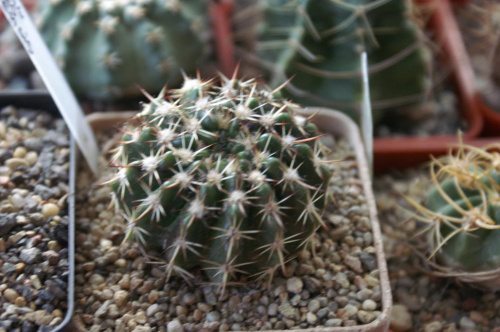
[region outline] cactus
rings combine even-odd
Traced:
[[[360,53],[366,51],[368,56],[370,91],[375,120],[379,121],[386,113],[397,108],[414,105],[424,100],[430,87],[430,55],[419,37],[419,29],[407,17],[406,0],[274,0],[268,1],[260,0],[242,9],[235,15],[236,37],[243,45],[240,50],[242,58],[258,65],[270,73],[270,86],[276,86],[291,79],[285,90],[286,94],[296,102],[309,106],[321,106],[339,109],[354,118],[361,110],[362,86]]]
[[[430,259],[435,258],[435,266],[440,271],[450,275],[460,274],[463,280],[471,282],[484,282],[486,277],[492,277],[497,281],[500,261],[500,154],[492,151],[493,146],[482,149],[462,144],[455,155],[451,154],[444,160],[434,160],[430,169],[430,175],[433,185],[428,195],[425,206],[421,205],[411,198],[407,198],[408,202],[417,210],[417,219],[426,223],[428,227],[424,228],[422,232],[428,232],[428,242],[431,249]]]
[[[135,0],[120,1],[116,0],[64,0],[52,1],[46,0],[42,5],[40,11],[40,30],[76,94],[85,98],[104,100],[112,100],[120,98],[139,96],[140,92],[137,85],[151,92],[158,93],[166,82],[169,86],[181,84],[182,80],[181,69],[190,74],[201,64],[206,54],[208,23],[206,17],[208,0],[149,0],[145,1]]]
[[[295,254],[311,245],[316,229],[325,225],[322,216],[325,208],[333,199],[328,187],[331,174],[324,156],[328,149],[318,141],[317,127],[307,119],[296,114],[297,105],[281,98],[279,90],[260,89],[254,80],[241,81],[223,78],[221,86],[216,86],[214,82],[187,78],[180,89],[169,91],[173,99],[167,98],[168,92],[164,90],[157,98],[149,97],[150,101],[134,120],[139,123],[126,131],[112,161],[119,171],[107,183],[112,186],[116,203],[125,213],[130,224],[126,239],[137,241],[154,252],[164,252],[167,275],[177,274],[189,280],[193,275],[189,270],[200,266],[210,280],[224,287],[241,273],[259,279],[270,277]]]

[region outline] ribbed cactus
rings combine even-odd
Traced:
[[[134,120],[139,123],[127,129],[113,159],[118,171],[110,181],[117,203],[125,213],[130,223],[127,239],[138,241],[153,251],[165,252],[167,275],[176,274],[190,279],[190,269],[198,266],[202,268],[211,281],[224,286],[239,273],[257,277],[270,276],[292,256],[310,245],[317,228],[324,224],[322,217],[325,206],[332,201],[328,188],[331,175],[324,156],[326,149],[320,142],[316,126],[294,112],[299,107],[281,98],[278,90],[259,89],[253,80],[245,81],[223,78],[222,86],[215,86],[213,82],[196,79],[186,79],[181,89],[164,92],[151,100]]]
[[[500,262],[500,155],[488,149],[482,149],[462,145],[456,155],[451,155],[444,161],[435,160],[431,166],[430,173],[434,186],[429,193],[424,207],[408,197],[408,200],[416,209],[418,213],[418,219],[428,224],[427,230],[431,251],[431,257],[436,256],[438,266],[442,266],[441,271],[462,273],[467,272],[477,273],[481,277],[480,281],[484,281],[490,271],[498,271],[493,274],[498,284]],[[461,274],[468,280],[479,281],[471,275]]]
[[[74,91],[80,96],[95,99],[107,100],[140,95],[138,86],[155,93],[159,92],[166,83],[170,86],[180,84],[182,80],[181,69],[190,74],[200,65],[206,54],[208,42],[207,0],[79,0],[46,0],[40,7],[40,29],[47,43],[63,70]]]
[[[370,88],[375,121],[379,119],[387,112],[399,107],[414,105],[424,99],[430,87],[430,55],[418,35],[418,28],[407,18],[407,0],[261,0],[248,2],[251,4],[238,12],[235,17],[236,33],[237,40],[247,45],[240,50],[243,59],[255,63],[266,70],[270,76],[271,86],[276,86],[291,79],[284,92],[296,102],[309,106],[324,106],[344,111],[353,117],[361,110],[362,87],[360,54],[364,51],[368,53]]]

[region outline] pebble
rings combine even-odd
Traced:
[[[52,203],[47,203],[42,206],[42,211],[43,216],[47,218],[59,215],[60,211],[60,207],[56,204]]]
[[[316,324],[318,320],[317,316],[313,313],[312,312],[308,312],[306,316],[306,320],[309,324],[314,325]]]
[[[443,325],[443,323],[438,321],[434,321],[434,322],[429,323],[424,326],[424,332],[438,332],[442,331]]]
[[[21,166],[27,168],[29,167],[29,163],[24,159],[20,158],[11,158],[5,161],[5,165],[11,170],[14,170]]]
[[[346,255],[346,256],[344,259],[344,263],[351,269],[357,273],[363,273],[362,265],[360,259],[357,257],[352,256],[350,255]]]
[[[154,316],[160,309],[159,305],[156,303],[154,303],[147,308],[146,313],[147,316],[150,317]]]
[[[32,248],[22,249],[20,254],[19,257],[24,263],[28,264],[32,264],[36,262],[39,259],[41,251],[37,248],[36,247]]]
[[[292,319],[296,319],[299,317],[299,313],[298,309],[294,308],[289,302],[286,301],[279,305],[278,310],[281,315],[286,318]]]
[[[325,322],[325,326],[328,327],[337,327],[342,325],[342,319],[336,318],[332,319],[330,319]]]
[[[301,279],[296,277],[291,277],[293,278],[289,278],[286,283],[287,290],[292,293],[298,294],[302,291],[303,287],[303,283]]]
[[[219,312],[215,311],[212,311],[207,314],[207,321],[210,322],[218,322],[221,318],[221,316]]]
[[[376,310],[377,306],[376,302],[370,299],[366,299],[368,300],[363,301],[362,306],[363,310],[372,311]]]
[[[394,332],[405,332],[411,330],[412,326],[413,326],[412,317],[409,312],[407,308],[403,305],[399,304],[395,304],[392,309],[390,327]]]
[[[128,291],[122,290],[117,290],[114,295],[114,299],[115,303],[119,306],[123,306],[127,304],[129,295]]]
[[[191,293],[188,293],[183,296],[183,302],[187,305],[193,305],[196,301],[196,295],[195,295]]]
[[[105,282],[105,278],[99,274],[94,274],[90,277],[89,282],[92,285],[100,285],[104,283]]]
[[[316,313],[320,308],[320,304],[318,300],[311,300],[308,305],[308,307],[307,307],[309,312]]]
[[[16,302],[15,301],[19,296],[19,294],[15,290],[8,288],[6,289],[5,289],[3,293],[3,298],[4,296],[6,300],[12,303]]]
[[[475,323],[470,319],[469,318],[464,316],[460,320],[459,325],[461,329],[475,329],[476,327],[476,323]]]
[[[278,305],[275,303],[271,303],[268,308],[268,315],[272,317],[276,316],[278,312]]]
[[[176,319],[175,319],[171,321],[167,324],[167,331],[170,332],[183,332],[184,330],[180,321]]]
[[[13,153],[13,157],[15,158],[19,158],[20,159],[25,157],[27,153],[27,152],[26,148],[20,146],[16,148],[15,149]]]
[[[30,164],[34,164],[36,163],[38,159],[38,155],[37,152],[33,151],[29,151],[26,155],[24,159]]]

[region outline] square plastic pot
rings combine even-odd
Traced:
[[[390,323],[390,318],[392,306],[392,298],[385,257],[382,245],[382,240],[379,222],[377,216],[376,205],[372,189],[370,172],[358,127],[350,118],[339,112],[331,110],[315,108],[311,108],[306,110],[301,110],[301,114],[305,116],[315,115],[312,120],[318,127],[321,132],[332,135],[338,138],[343,138],[347,140],[353,148],[356,158],[360,180],[363,184],[363,192],[366,199],[369,210],[374,244],[380,276],[382,300],[381,301],[381,315],[374,321],[368,324],[349,327],[311,328],[293,331],[355,332],[353,331],[374,332],[387,331]],[[114,113],[94,113],[87,116],[87,120],[95,132],[104,131],[108,131],[112,128],[116,128],[138,112],[118,112]]]

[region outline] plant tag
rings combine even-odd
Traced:
[[[363,95],[361,113],[360,125],[363,137],[366,153],[367,160],[372,173],[373,173],[373,127],[372,112],[370,96],[367,53],[363,52],[361,55],[362,81],[363,87]]]
[[[48,48],[20,0],[0,0],[0,7],[3,11],[5,16],[20,40],[42,78],[60,112],[75,140],[80,148],[92,171],[97,174],[98,164],[99,151],[95,137],[90,127],[86,121],[83,113],[70,87],[63,74],[58,67]]]

